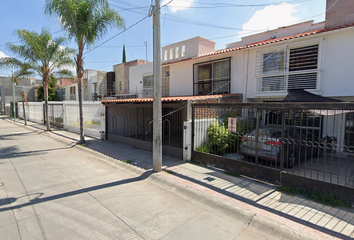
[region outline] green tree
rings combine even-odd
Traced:
[[[74,64],[72,57],[75,52],[74,49],[62,47],[67,42],[65,38],[61,37],[53,39],[48,29],[43,28],[40,34],[26,30],[18,30],[15,32],[19,39],[22,45],[18,45],[11,43],[7,43],[7,48],[18,58],[12,57],[14,58],[9,57],[0,59],[0,67],[9,68],[16,68],[15,77],[26,76],[34,76],[38,75],[42,78],[43,82],[45,106],[45,111],[47,131],[51,131],[50,127],[48,111],[48,89],[50,76],[54,75],[61,76],[72,76],[72,75],[68,68]]]
[[[58,95],[56,91],[57,79],[52,75],[50,78],[50,80],[48,86],[48,100],[51,101],[58,101],[60,100]],[[43,86],[39,86],[37,90],[37,95],[38,99],[44,100],[44,90]]]
[[[124,21],[117,11],[109,7],[108,0],[46,0],[45,12],[51,15],[56,15],[60,21],[63,28],[70,38],[74,38],[78,47],[78,52],[76,58],[75,58],[78,83],[79,105],[80,137],[79,144],[85,143],[83,129],[82,93],[82,79],[84,70],[83,65],[83,52],[85,47],[93,46],[95,42],[103,37],[108,31],[108,27],[116,26],[119,28],[124,27]]]
[[[125,44],[123,44],[123,50],[122,59],[122,63],[126,63],[126,55],[125,48]]]

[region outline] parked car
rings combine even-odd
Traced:
[[[281,146],[284,150],[284,165],[289,168],[294,167],[296,161],[312,156],[319,157],[322,155],[322,149],[320,146],[319,138],[310,133],[311,131],[295,127],[285,127],[284,140],[282,145],[281,136],[282,130],[280,126],[266,126],[264,127],[260,127],[258,131],[258,140],[257,142],[256,130],[244,135],[241,140],[239,151],[241,154],[255,157],[257,152],[259,158],[262,158],[280,163],[281,155]]]

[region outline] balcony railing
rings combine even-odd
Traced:
[[[219,94],[226,94],[230,93],[230,79],[228,78],[220,78],[216,79],[215,78],[211,79],[199,80],[200,81],[194,83],[194,95],[200,95]]]

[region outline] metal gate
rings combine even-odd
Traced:
[[[132,104],[125,104],[120,105],[107,105],[106,126],[108,140],[119,142],[138,148],[150,151],[152,150],[153,130],[153,113],[152,104],[142,104],[139,106]],[[180,110],[180,105],[174,104],[164,104],[162,110],[162,134],[163,154],[175,157],[182,158],[183,153],[182,149],[183,143],[183,122],[185,121],[186,113],[186,109],[184,108]]]
[[[254,104],[247,103],[243,104],[193,104],[193,158],[199,162],[248,176],[272,182],[278,184],[288,184],[303,188],[317,189],[325,189],[343,195],[351,199],[354,192],[354,150],[353,141],[354,133],[352,132],[353,124],[354,103],[260,103]]]
[[[63,103],[48,103],[48,107],[49,119],[51,125],[62,128],[63,126],[64,128],[64,114]],[[45,117],[44,119],[46,119]]]

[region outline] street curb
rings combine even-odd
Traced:
[[[291,229],[269,220],[248,210],[238,207],[226,202],[222,201],[216,197],[211,196],[205,193],[192,187],[189,187],[180,183],[178,183],[162,175],[168,173],[155,173],[151,175],[148,179],[157,183],[160,185],[163,185],[171,190],[171,187],[176,192],[181,193],[199,202],[201,202],[209,206],[214,209],[216,209],[233,218],[237,215],[237,219],[242,221],[245,225],[245,227],[250,227],[258,231],[261,231],[269,235],[275,235],[281,239],[285,239],[287,240],[291,239],[312,240],[316,239]]]
[[[193,199],[193,200],[206,205],[223,213],[232,218],[237,217],[245,226],[265,233],[269,235],[274,235],[281,239],[292,239],[311,240],[315,239],[294,230],[288,228],[254,213],[249,210],[238,207],[226,202],[221,201],[220,199],[202,192],[202,191],[175,181],[168,177],[164,171],[159,173],[152,173],[145,179],[157,186],[168,188],[169,193],[172,191],[178,194],[182,194]],[[65,144],[72,144],[75,148],[95,156],[99,160],[114,166],[118,166],[131,173],[140,176],[149,171],[133,165],[129,164],[96,151],[76,144],[73,140],[57,135],[54,133],[48,132],[48,134],[44,135]],[[9,119],[5,119],[6,121],[36,132],[43,133],[46,131],[29,126],[25,126],[17,122],[13,122]]]

